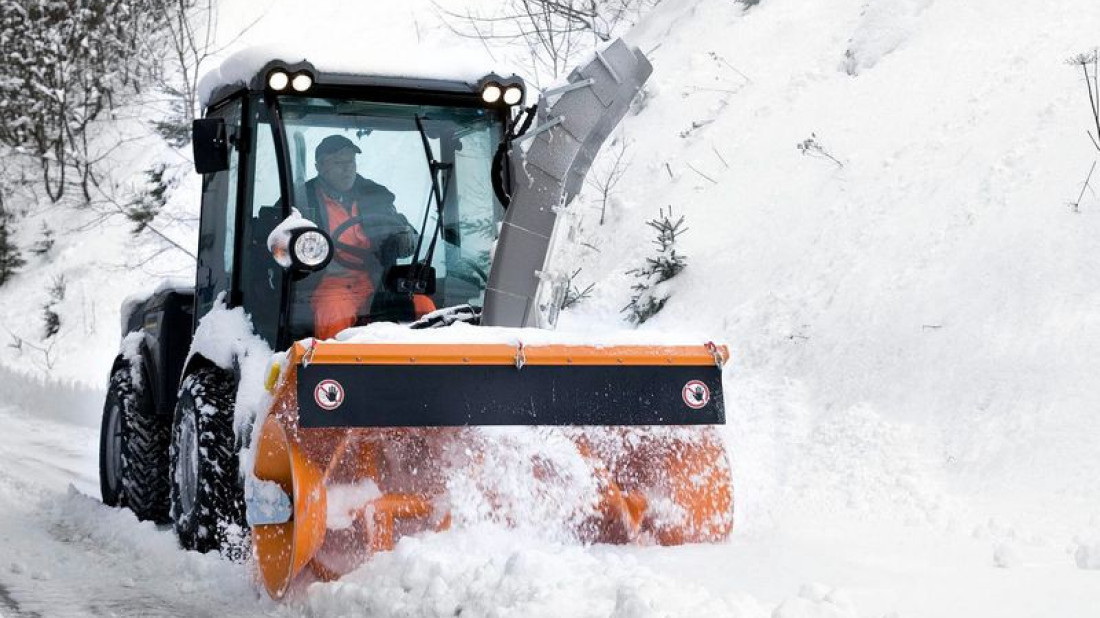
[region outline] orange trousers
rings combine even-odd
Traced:
[[[366,273],[350,272],[337,275],[326,275],[314,291],[311,301],[311,306],[314,315],[315,335],[318,339],[329,339],[339,332],[354,325],[360,315],[366,316],[368,303],[374,291],[370,277]]]
[[[354,326],[360,316],[369,319],[369,303],[374,291],[370,277],[365,273],[352,272],[325,276],[314,291],[311,301],[311,307],[314,315],[315,337],[319,339],[330,339],[342,330]],[[437,309],[430,296],[415,294],[412,299],[416,319]]]

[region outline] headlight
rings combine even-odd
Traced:
[[[498,102],[501,98],[502,94],[502,88],[496,84],[491,83],[486,85],[482,91],[482,98],[484,102],[491,104]]]
[[[515,105],[521,102],[523,96],[523,92],[521,88],[517,86],[509,86],[504,90],[503,99],[504,103],[508,105]]]
[[[291,82],[291,85],[296,92],[306,92],[313,84],[313,77],[306,73],[300,73],[295,76]]]
[[[280,91],[285,89],[290,82],[290,79],[286,72],[279,70],[275,70],[268,75],[268,86],[273,90]]]
[[[309,229],[299,233],[293,241],[292,246],[292,255],[295,262],[311,270],[318,269],[329,261],[332,248],[329,239],[321,232],[315,229]]]

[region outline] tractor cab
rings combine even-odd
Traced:
[[[196,319],[206,314],[219,296],[250,314],[256,333],[278,350],[304,337],[333,335],[333,323],[346,326],[382,321],[412,321],[429,310],[464,305],[482,307],[492,253],[508,194],[507,166],[500,163],[511,120],[524,96],[521,80],[489,75],[475,82],[365,76],[320,72],[308,63],[271,62],[245,83],[221,87],[211,95],[204,118],[195,122],[193,136],[196,171],[204,174],[195,300]]]

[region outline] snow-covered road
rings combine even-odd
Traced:
[[[57,418],[59,410],[46,404],[38,410],[2,404],[0,418],[0,614],[14,616],[143,615],[147,616],[354,615],[393,616],[484,616],[756,616],[773,618],[884,616],[1092,616],[1100,605],[1100,571],[1077,568],[1071,541],[1058,530],[986,518],[954,496],[932,499],[933,507],[836,510],[823,496],[798,486],[781,500],[791,506],[771,509],[767,526],[751,522],[727,545],[666,548],[565,546],[490,527],[403,541],[394,553],[381,555],[340,583],[316,585],[280,606],[268,600],[251,581],[250,568],[178,549],[170,529],[140,522],[127,512],[105,507],[99,502],[96,457],[98,427]]]
[[[99,502],[97,468],[98,429],[51,419],[49,405],[35,411],[0,405],[0,566],[0,614],[12,616],[101,616],[124,615],[167,616],[246,616],[272,609],[250,585],[246,567],[178,550],[171,530],[139,522],[128,512],[105,507]]]

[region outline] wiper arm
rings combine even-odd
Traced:
[[[450,174],[454,168],[454,164],[436,161],[420,116],[416,114],[414,118],[423,146],[426,160],[428,164],[432,185],[432,192],[422,225],[421,234],[414,252],[413,263],[420,264],[421,268],[431,264],[444,215],[444,199],[449,190]],[[426,228],[431,197],[435,199],[437,210],[437,222],[423,263],[418,262]],[[441,190],[438,176],[440,171],[448,172],[447,179]]]

